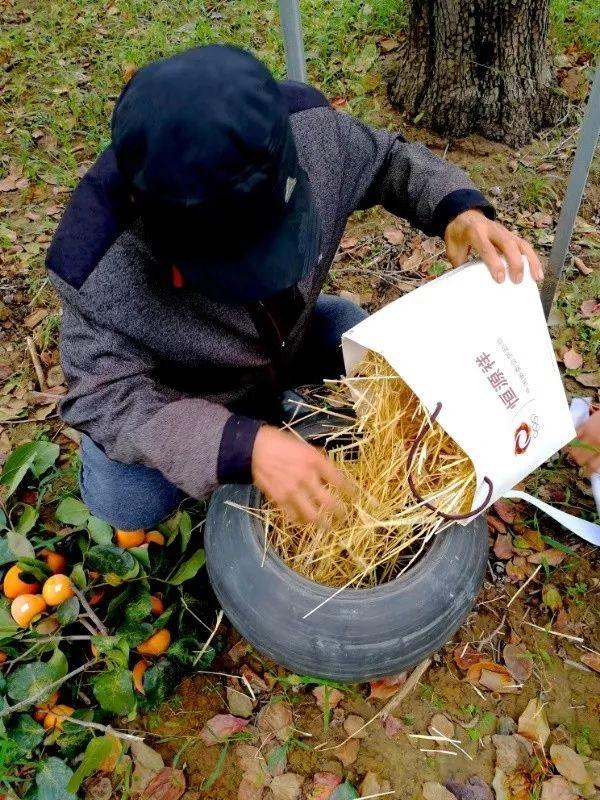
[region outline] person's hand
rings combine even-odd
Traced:
[[[292,434],[270,426],[262,426],[257,433],[252,454],[252,476],[255,484],[267,498],[284,510],[296,521],[302,523],[311,523],[323,518],[328,514],[344,514],[344,507],[339,495],[352,491],[348,481],[318,449],[298,439]]]
[[[596,411],[577,429],[577,443],[584,446],[572,446],[569,451],[571,456],[579,465],[583,467],[585,472],[588,476],[600,471],[600,411]]]
[[[506,259],[510,279],[515,283],[519,283],[523,277],[524,268],[522,255],[527,257],[531,274],[534,280],[542,282],[544,275],[542,265],[537,255],[529,243],[511,232],[498,222],[489,220],[480,210],[472,209],[459,214],[447,225],[444,237],[448,259],[454,267],[458,266],[466,262],[471,250],[476,251],[487,267],[493,278],[499,283],[504,282],[506,270],[500,258],[501,254]]]

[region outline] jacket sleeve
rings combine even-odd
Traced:
[[[443,236],[447,224],[460,213],[471,208],[479,208],[492,220],[495,216],[494,208],[472,182],[464,171],[445,160],[436,156],[422,144],[407,142],[398,134],[372,128],[345,114],[337,113],[337,123],[344,156],[343,200],[347,213],[380,204],[392,213],[405,218],[428,234]]]
[[[183,395],[159,383],[156,379],[152,355],[118,332],[98,327],[65,302],[61,334],[61,358],[69,389],[60,408],[62,419],[84,432],[112,459],[127,463],[139,463],[160,470],[166,478],[192,497],[203,498],[219,483],[232,482],[250,482],[250,464],[253,442],[261,422],[232,414],[225,407],[200,398]]]

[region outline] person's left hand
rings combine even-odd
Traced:
[[[544,275],[541,262],[529,243],[511,232],[498,222],[489,220],[480,210],[472,209],[459,214],[447,225],[444,237],[448,259],[454,267],[458,266],[466,262],[470,251],[475,250],[486,265],[493,278],[499,283],[504,282],[506,270],[500,258],[502,254],[508,265],[508,273],[513,283],[519,283],[523,277],[524,268],[522,255],[527,257],[531,274],[534,280],[542,282]]]

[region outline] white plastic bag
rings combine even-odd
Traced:
[[[477,490],[472,508],[482,511],[575,437],[575,431],[558,369],[536,285],[527,268],[522,284],[496,283],[480,261],[452,271],[386,306],[346,333],[342,341],[346,370],[349,375],[369,349],[383,356],[421,400],[432,415],[441,403],[437,421],[470,457],[477,475]]]

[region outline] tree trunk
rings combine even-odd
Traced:
[[[557,92],[547,55],[548,0],[410,0],[409,29],[397,73],[393,75],[389,88],[391,101],[433,129],[456,138],[476,131],[491,139],[503,141],[512,146],[518,146],[529,140],[535,131],[557,122],[567,106],[565,98]]]

